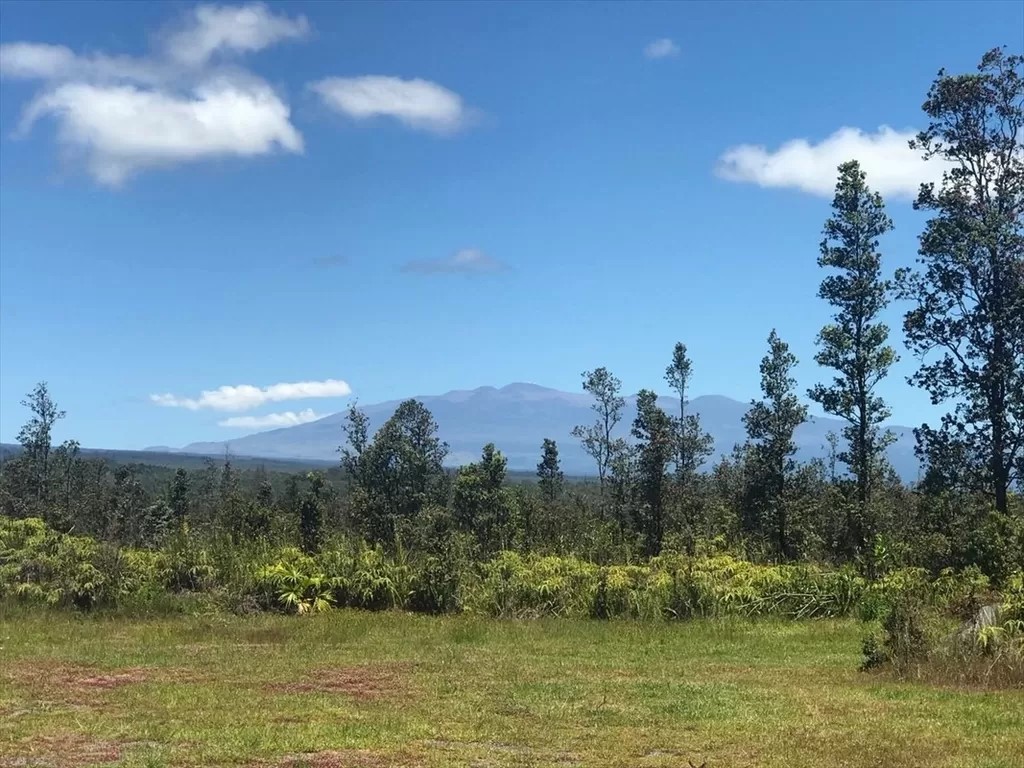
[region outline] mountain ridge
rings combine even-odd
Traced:
[[[515,382],[501,387],[487,386],[412,397],[430,409],[439,427],[439,436],[450,445],[448,463],[455,465],[475,460],[484,444],[492,442],[506,455],[510,470],[527,471],[536,467],[544,437],[557,441],[564,472],[577,475],[594,473],[593,463],[570,433],[573,426],[593,422],[592,399],[588,394],[562,391],[526,382]],[[195,454],[223,456],[226,450],[237,456],[283,459],[328,460],[337,458],[337,449],[344,441],[344,410],[304,424],[248,434],[234,439],[190,443],[179,450]],[[687,402],[688,411],[700,415],[703,427],[714,437],[714,450],[709,464],[732,451],[733,446],[746,440],[742,419],[750,404],[715,394],[699,396]],[[827,456],[827,433],[840,431],[846,422],[826,417],[812,417],[796,431],[797,459],[803,461]],[[904,480],[915,480],[919,472],[911,427],[890,425],[897,439],[888,450],[889,461]],[[371,432],[379,428],[403,400],[391,400],[358,406],[369,418]],[[636,394],[625,396],[626,405],[616,434],[627,438],[635,413]],[[658,404],[670,414],[679,413],[679,399],[662,395]]]

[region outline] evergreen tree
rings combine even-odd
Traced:
[[[756,527],[765,533],[772,532],[778,552],[785,559],[793,558],[787,502],[788,480],[797,466],[793,458],[796,448],[793,436],[796,428],[807,419],[807,407],[800,404],[795,392],[796,382],[791,373],[798,360],[773,329],[768,339],[769,353],[762,360],[760,368],[763,400],[751,402],[751,407],[743,419],[752,449],[750,458],[754,469],[752,475],[755,486],[753,503],[758,514],[746,517],[748,530],[753,527],[751,517],[757,521]]]
[[[173,518],[179,524],[188,517],[190,504],[189,499],[189,477],[187,471],[183,468],[177,468],[168,489],[167,502],[172,512]]]
[[[638,494],[641,503],[636,510],[638,530],[643,534],[646,553],[651,557],[661,551],[665,530],[665,504],[668,488],[667,472],[677,450],[676,434],[673,428],[673,419],[657,405],[657,395],[652,391],[644,389],[637,394],[637,415],[631,432],[638,442],[636,448]]]
[[[310,472],[307,476],[309,487],[303,497],[299,506],[299,521],[300,543],[302,550],[307,554],[318,554],[323,544],[324,503],[323,498],[325,481],[323,475],[318,472]]]
[[[555,502],[561,493],[564,481],[564,476],[560,468],[558,449],[555,441],[545,437],[542,447],[542,457],[537,466],[538,485],[542,495],[548,502]]]
[[[823,280],[818,294],[836,309],[832,322],[822,328],[817,340],[819,350],[815,356],[816,363],[836,372],[831,384],[817,384],[808,393],[827,413],[840,417],[849,424],[842,431],[848,447],[839,457],[849,468],[856,481],[857,511],[849,516],[846,545],[851,555],[860,552],[875,533],[870,504],[874,482],[882,472],[885,448],[893,441],[892,434],[878,427],[891,413],[882,398],[875,393],[875,387],[888,373],[897,356],[887,342],[889,329],[878,317],[889,301],[890,284],[882,278],[878,239],[893,228],[881,197],[867,186],[865,174],[855,160],[840,164],[832,215],[825,223],[819,266],[838,270]]]

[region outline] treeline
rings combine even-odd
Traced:
[[[638,393],[636,420],[623,424],[624,401],[619,380],[604,367],[583,374],[583,389],[594,398],[594,421],[572,430],[594,462],[596,483],[567,483],[560,469],[557,442],[547,438],[539,448],[536,484],[510,484],[500,448],[484,445],[478,461],[451,471],[443,466],[448,453],[430,413],[419,401],[405,401],[374,435],[364,414],[354,406],[348,411],[337,478],[317,472],[286,476],[237,471],[229,459],[197,471],[177,470],[158,487],[142,483],[137,466],[111,467],[81,455],[75,442],[52,446],[52,427],[63,415],[42,383],[24,402],[32,414],[18,438],[24,450],[0,469],[0,512],[12,518],[40,517],[54,528],[140,548],[158,548],[181,534],[242,545],[253,542],[299,547],[311,557],[339,535],[393,553],[412,551],[434,560],[439,574],[458,563],[490,561],[500,553],[573,555],[598,564],[640,562],[669,551],[691,556],[726,551],[756,562],[810,561],[852,565],[870,578],[905,565],[937,572],[975,566],[997,583],[1024,566],[1024,512],[1019,494],[1024,470],[1024,58],[997,49],[985,54],[976,74],[938,74],[923,106],[929,123],[912,144],[926,157],[944,160],[948,166],[941,184],[923,184],[914,206],[930,215],[920,238],[918,266],[886,276],[879,241],[894,225],[856,160],[840,165],[831,215],[825,223],[818,262],[825,273],[818,293],[832,313],[818,335],[816,361],[827,374],[805,394],[846,424],[826,459],[797,464],[793,433],[808,417],[793,375],[796,357],[773,329],[760,365],[762,397],[752,402],[744,421],[748,439],[705,471],[713,443],[686,402],[694,364],[682,342],[675,346],[665,372],[666,385],[680,397],[680,413],[665,413],[650,389]],[[907,303],[902,330],[906,350],[921,361],[910,381],[948,409],[941,421],[916,430],[924,476],[914,487],[905,486],[886,463],[888,406],[876,391],[899,355],[880,316],[892,299]]]

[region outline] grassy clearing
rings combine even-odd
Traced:
[[[46,765],[199,766],[646,766],[773,766],[1024,766],[1024,691],[968,691],[901,682],[857,671],[863,629],[854,621],[715,620],[671,623],[609,622],[557,619],[510,623],[463,616],[436,618],[403,614],[337,611],[303,620],[281,616],[112,619],[41,613],[0,614],[0,766]]]

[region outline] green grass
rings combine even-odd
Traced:
[[[967,691],[903,682],[857,671],[862,628],[854,621],[711,621],[644,623],[561,620],[502,622],[465,616],[437,618],[400,614],[339,611],[316,617],[181,617],[161,619],[105,619],[41,613],[0,614],[0,766],[31,765],[218,766],[686,766],[688,760],[709,766],[1024,766],[1024,691]]]

